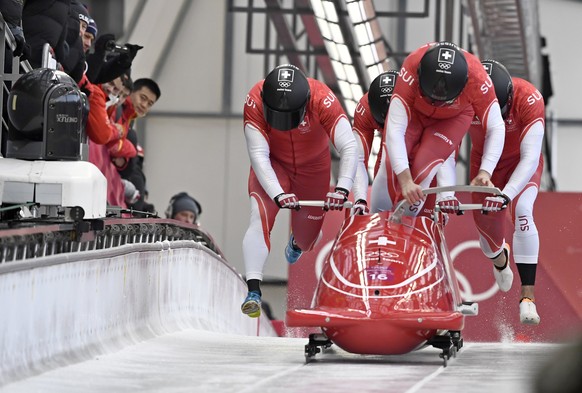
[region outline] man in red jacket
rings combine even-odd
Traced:
[[[390,104],[384,139],[389,159],[385,159],[389,186],[393,184],[408,203],[416,207],[415,211],[408,210],[408,214],[416,215],[421,211],[424,200],[422,189],[428,187],[444,162],[452,158],[468,129],[475,114],[482,119],[486,142],[482,163],[473,181],[481,185],[491,185],[490,177],[502,152],[505,127],[491,81],[480,62],[475,56],[448,42],[442,42],[424,45],[407,56],[401,69]],[[449,205],[458,209],[458,200],[453,196],[449,196]]]
[[[370,85],[369,90],[362,96],[355,110],[353,121],[353,129],[358,145],[360,157],[358,161],[357,170],[353,189],[355,201],[366,207],[356,213],[366,213],[368,210],[367,205],[367,193],[369,181],[368,170],[370,155],[376,132],[379,132],[383,141],[383,136],[384,124],[398,74],[397,71],[388,71],[380,74],[374,79]],[[373,175],[373,179],[377,176],[384,149],[381,144],[376,160]],[[383,194],[381,187],[377,187],[377,193]]]
[[[491,178],[494,185],[502,190],[505,197],[486,197],[482,194],[473,194],[474,203],[483,204],[485,211],[493,213],[485,215],[478,212],[474,212],[474,220],[479,231],[481,248],[484,254],[493,260],[495,267],[493,271],[500,290],[509,292],[513,279],[513,273],[509,264],[510,258],[509,247],[504,238],[507,214],[511,214],[511,218],[514,226],[513,239],[513,255],[521,279],[520,312],[520,323],[537,325],[541,321],[535,306],[534,288],[538,261],[539,245],[539,235],[534,220],[533,209],[540,185],[543,168],[542,146],[544,133],[545,115],[545,107],[542,95],[531,83],[523,79],[511,76],[502,64],[494,60],[484,60],[483,66],[492,79],[505,124],[505,142],[503,151]],[[483,152],[487,143],[483,133],[481,119],[476,117],[469,131],[472,143],[470,164],[471,176],[475,176],[479,169],[483,160]],[[509,209],[503,209],[509,203]]]
[[[312,249],[319,237],[326,210],[341,210],[353,185],[358,156],[356,143],[351,126],[337,98],[325,84],[314,79],[308,78],[295,66],[287,64],[277,67],[252,87],[246,98],[244,108],[244,132],[251,164],[248,187],[251,207],[250,223],[243,240],[243,255],[246,271],[248,294],[241,307],[242,312],[250,317],[259,317],[261,310],[261,298],[260,283],[263,277],[263,271],[270,249],[270,235],[279,209],[291,209],[291,221],[292,233],[286,249],[286,258],[289,263],[295,263],[304,252]],[[329,146],[330,140],[340,154],[339,176],[334,191],[329,192],[331,161]],[[301,207],[298,200],[325,200],[324,209],[315,207]]]

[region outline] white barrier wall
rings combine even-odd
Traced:
[[[271,324],[263,315],[260,319],[251,319],[240,312],[240,305],[247,292],[246,286],[238,274],[223,259],[191,240],[140,245],[127,245],[113,249],[61,255],[25,262],[0,265],[0,386],[9,382],[117,350],[150,338],[178,330],[201,329],[233,334],[277,336]]]

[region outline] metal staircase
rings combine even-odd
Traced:
[[[540,88],[542,75],[538,10],[537,1],[505,0],[468,0],[468,7],[471,17],[476,54],[482,59],[492,58],[499,61],[506,66],[512,75],[526,79],[533,83],[536,87]]]

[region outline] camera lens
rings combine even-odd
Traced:
[[[106,50],[111,51],[115,50],[115,49],[117,45],[115,41],[113,40],[109,40],[111,41],[106,42],[105,47]]]

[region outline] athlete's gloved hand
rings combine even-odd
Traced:
[[[438,223],[443,226],[443,227],[447,225],[450,219],[449,214],[445,213],[440,213],[439,215],[438,213],[437,223]]]
[[[448,213],[463,214],[463,212],[459,211],[460,207],[460,203],[458,199],[454,196],[444,196],[446,197],[439,198],[436,202],[440,209],[441,213]]]
[[[366,201],[362,199],[358,199],[353,206],[353,215],[362,215],[369,214],[369,209]]]
[[[342,210],[344,202],[347,201],[348,197],[349,191],[339,187],[336,187],[334,192],[328,192],[326,196],[326,200],[324,204],[324,211],[333,210]]]
[[[286,193],[282,193],[274,197],[275,202],[279,208],[283,208],[299,210],[300,208],[299,202],[297,197],[295,194],[291,193],[287,194]]]
[[[506,208],[510,200],[506,195],[502,195],[500,196],[494,196],[486,197],[483,203],[482,208],[482,214],[486,214],[489,212],[497,212],[502,210]]]

